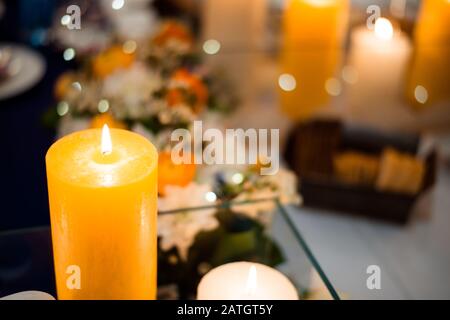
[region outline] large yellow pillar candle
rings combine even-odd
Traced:
[[[308,118],[319,109],[327,105],[330,97],[326,90],[326,81],[333,78],[341,60],[341,48],[346,29],[349,5],[348,0],[289,0],[283,18],[283,41],[281,55],[281,73],[295,79],[290,86],[283,86],[283,78],[279,78],[281,89],[280,94],[282,110],[291,118],[296,120]]]
[[[261,264],[249,262],[235,262],[222,265],[208,272],[200,281],[197,291],[197,300],[297,300],[299,299],[297,290],[287,277],[280,272],[270,267]]]
[[[46,162],[53,248],[58,299],[152,299],[156,298],[157,224],[157,152],[154,146],[143,137],[129,131],[114,129],[110,131],[106,125],[103,129],[94,129],[76,132],[61,139],[52,145],[46,156]]]
[[[450,8],[450,0],[424,0],[421,4],[421,8],[414,34],[414,41],[415,49],[408,78],[407,87],[407,96],[413,107],[418,110],[425,109],[441,102],[448,111],[448,103],[450,99]]]

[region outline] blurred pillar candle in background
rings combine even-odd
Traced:
[[[342,46],[347,24],[349,8],[349,1],[345,0],[290,0],[286,5],[283,20],[283,41],[280,56],[281,61],[280,66],[281,74],[291,79],[292,85],[286,86],[280,77],[280,94],[282,110],[292,119],[299,120],[307,118],[324,106],[329,102],[330,97],[325,88],[326,81],[333,78],[341,61],[342,53]]]
[[[401,126],[403,122],[409,121],[408,109],[405,108],[404,89],[406,70],[411,53],[411,44],[407,35],[397,28],[393,27],[391,22],[384,18],[378,18],[372,31],[365,25],[355,28],[351,35],[351,47],[346,68],[350,68],[357,76],[357,81],[347,89],[349,107],[348,116],[352,121],[367,122],[372,125],[386,129]]]
[[[450,100],[450,0],[423,0],[414,35],[414,53],[406,89],[406,94],[414,109],[419,110],[427,108],[437,103]]]
[[[245,102],[250,98],[256,79],[258,70],[258,64],[263,56],[263,49],[265,37],[265,30],[268,0],[213,0],[211,1],[203,1],[203,30],[204,50],[209,56],[207,60],[209,65],[227,70],[227,74],[233,82],[238,93]]]
[[[155,299],[156,295],[157,230],[156,226],[157,194],[157,151],[147,139],[129,131],[112,129],[110,134],[105,125],[104,129],[93,129],[76,132],[57,141],[48,151],[46,161],[54,259],[58,299]]]

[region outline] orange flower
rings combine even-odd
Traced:
[[[73,83],[75,78],[74,74],[70,72],[66,72],[59,76],[55,84],[54,90],[54,94],[56,98],[56,99],[61,100],[65,97],[68,92],[73,88],[71,83]]]
[[[110,113],[103,113],[105,114],[100,114],[93,117],[90,123],[90,128],[102,128],[104,124],[106,124],[111,128],[123,129],[127,129],[126,125],[122,122],[115,119],[114,118]]]
[[[133,63],[135,58],[134,54],[125,53],[121,46],[114,46],[99,54],[93,59],[92,64],[92,69],[95,76],[99,78],[104,78],[118,69],[127,68]]]
[[[208,96],[208,91],[206,87],[202,81],[199,77],[195,75],[190,73],[185,69],[180,69],[173,74],[171,81],[172,85],[167,94],[167,102],[169,106],[174,106],[180,104],[186,104],[193,107],[194,112],[198,113],[202,111],[205,106],[207,102]]]
[[[189,47],[193,45],[193,37],[190,31],[187,27],[180,23],[173,21],[169,21],[164,23],[160,31],[153,39],[155,45],[163,47],[167,45],[171,40],[175,40],[185,44],[189,46]]]
[[[194,163],[188,164],[176,164],[172,161],[170,152],[160,152],[158,160],[158,192],[160,195],[164,195],[165,187],[168,185],[174,185],[183,187],[187,185],[194,179],[196,171],[196,166]]]
[[[252,165],[251,168],[254,172],[256,172],[260,173],[262,168],[270,168],[271,164],[270,159],[265,156],[258,155],[257,161],[256,164]]]

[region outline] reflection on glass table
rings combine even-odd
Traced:
[[[240,202],[227,202],[217,205],[160,212],[159,215],[171,215],[181,220],[188,214],[199,214],[205,210],[215,210],[215,214],[220,223],[217,229],[198,233],[185,258],[181,258],[176,248],[161,250],[161,239],[159,239],[158,258],[158,299],[195,299],[197,285],[203,275],[216,266],[235,261],[246,261],[262,263],[277,269],[287,276],[297,289],[301,299],[339,299],[338,295],[318,263],[313,254],[281,204],[274,198]],[[40,290],[56,296],[50,227],[45,226],[34,228],[0,232],[0,296],[27,290]],[[246,215],[239,213],[256,205],[274,209],[263,213],[263,219],[251,219]],[[91,245],[95,251],[95,244]]]

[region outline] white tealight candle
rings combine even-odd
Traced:
[[[197,299],[202,300],[298,300],[298,292],[291,282],[280,272],[267,266],[260,264],[248,262],[236,262],[223,265],[216,268],[207,273],[201,280],[197,292]]]

